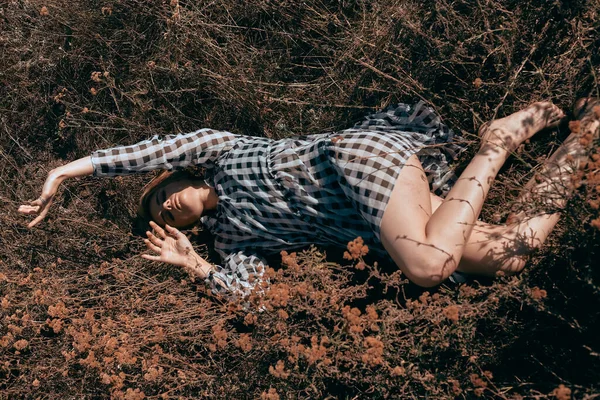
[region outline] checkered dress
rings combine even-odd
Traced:
[[[266,264],[260,256],[314,244],[344,246],[360,235],[372,252],[382,257],[388,257],[379,239],[381,220],[398,174],[409,157],[417,153],[427,174],[432,190],[440,194],[448,191],[456,178],[448,164],[465,148],[431,109],[420,103],[413,107],[401,104],[368,116],[352,128],[337,132],[275,140],[237,135],[227,132],[202,129],[188,134],[170,135],[162,139],[157,137],[132,145],[97,151],[92,156],[95,176],[112,176],[159,169],[177,169],[199,164],[207,168],[206,182],[215,188],[219,198],[216,212],[202,217],[203,224],[215,235],[215,247],[224,261],[206,278],[214,293],[237,296],[248,293],[261,279]]]

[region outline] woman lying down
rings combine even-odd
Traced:
[[[166,169],[143,189],[138,214],[152,221],[145,242],[151,253],[142,255],[145,259],[173,264],[206,281],[214,293],[236,298],[246,295],[260,282],[265,269],[263,256],[312,244],[345,247],[348,242],[360,236],[374,255],[391,260],[412,282],[425,287],[435,286],[457,273],[494,276],[499,271],[514,273],[522,270],[530,253],[542,245],[556,224],[572,190],[571,175],[587,157],[587,151],[575,133],[570,136],[542,167],[542,180],[531,180],[524,188],[519,201],[528,202],[533,198],[543,199],[541,209],[512,216],[506,225],[491,225],[478,220],[483,204],[496,175],[509,156],[518,146],[541,130],[555,125],[565,116],[560,109],[548,102],[538,102],[514,114],[487,123],[480,130],[480,147],[460,176],[456,177],[450,165],[466,147],[465,141],[455,135],[430,108],[421,103],[414,106],[400,104],[369,116],[349,129],[337,132],[275,140],[201,128],[193,133],[157,137],[132,145],[96,151],[91,155],[54,169],[49,174],[39,198],[18,208],[20,213],[38,216],[28,224],[33,227],[46,216],[59,186],[65,179],[87,175],[114,176]],[[214,235],[216,249],[222,258],[221,265],[213,265],[198,255],[180,229],[189,228],[200,222]],[[582,127],[597,135],[599,122],[591,109],[600,103],[597,99],[581,99],[575,107],[575,117],[581,120]],[[205,168],[201,178],[181,170],[193,165]]]

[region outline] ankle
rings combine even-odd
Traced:
[[[482,143],[478,151],[477,155],[487,157],[491,160],[500,160],[503,162],[507,160],[510,155],[512,151],[503,143],[502,144],[489,141],[485,141],[487,142]]]

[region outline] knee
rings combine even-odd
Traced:
[[[439,257],[426,257],[415,262],[404,271],[406,276],[414,283],[419,286],[427,288],[437,286],[447,279],[456,269],[458,264],[453,257],[447,257],[443,258]]]

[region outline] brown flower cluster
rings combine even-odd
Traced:
[[[446,307],[443,309],[443,314],[450,320],[454,322],[458,322],[459,320],[459,307],[455,305],[451,305]]]
[[[285,370],[285,362],[282,360],[278,360],[276,365],[275,367],[271,366],[269,366],[269,373],[274,376],[278,378],[285,379],[287,379],[290,374],[290,372]]]
[[[362,362],[370,366],[375,366],[383,364],[384,360],[383,359],[384,344],[381,340],[375,337],[370,336],[366,337],[363,344],[366,349],[365,353],[361,356]]]
[[[575,188],[585,188],[586,202],[595,215],[592,216],[590,224],[593,227],[600,230],[600,136],[599,115],[600,106],[593,107],[593,118],[586,118],[582,121],[572,121],[568,124],[572,133],[580,134],[579,143],[586,148],[589,157],[586,162],[581,162],[578,169],[572,177],[572,183]]]
[[[535,300],[541,300],[546,298],[547,296],[547,291],[543,289],[541,289],[536,286],[531,289],[531,297]]]
[[[269,388],[268,391],[262,392],[261,395],[261,400],[280,400],[280,397],[276,389],[274,388]]]
[[[348,324],[348,332],[355,333],[359,334],[363,332],[364,328],[363,320],[361,317],[361,311],[355,307],[351,307],[346,305],[342,309],[342,314]]]
[[[229,335],[227,331],[224,327],[222,323],[216,323],[212,328],[212,337],[213,343],[209,344],[209,349],[214,352],[218,349],[222,349],[226,347],[228,343],[227,340]]]
[[[364,244],[362,237],[358,237],[352,241],[348,242],[347,247],[347,251],[345,251],[343,257],[348,260],[357,260],[368,254],[369,250],[367,245]]]
[[[551,392],[550,395],[554,396],[557,400],[570,400],[571,398],[571,393],[572,393],[571,389],[567,387],[563,384],[561,384]]]

